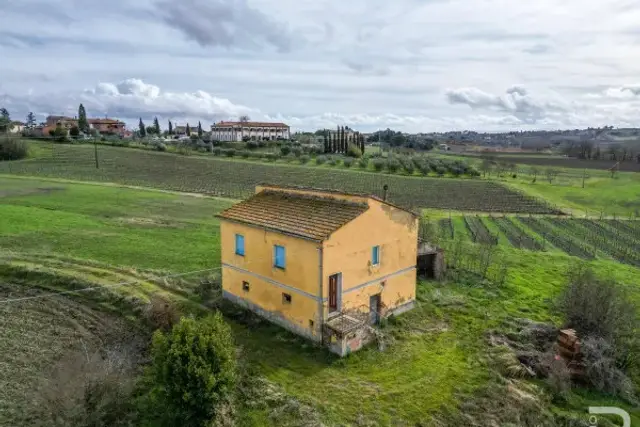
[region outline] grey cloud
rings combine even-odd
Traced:
[[[531,46],[524,49],[523,48],[523,52],[535,55],[543,54],[551,52],[553,49],[550,45],[544,44],[535,44]]]
[[[343,59],[343,63],[350,69],[358,73],[367,74],[372,74],[376,75],[381,76],[389,74],[389,69],[385,66],[378,66],[370,62],[362,61],[353,58]]]
[[[556,103],[539,101],[530,96],[525,88],[521,86],[514,86],[506,90],[505,95],[496,95],[488,93],[476,88],[467,88],[451,89],[446,92],[447,101],[451,104],[459,104],[466,105],[475,110],[491,110],[511,114],[526,123],[536,123],[548,116],[550,112],[564,111],[564,107]]]
[[[156,4],[161,19],[168,25],[180,31],[203,47],[213,46],[250,48],[254,49],[264,45],[271,46],[282,52],[286,52],[290,50],[294,41],[293,36],[285,26],[278,23],[262,12],[249,6],[246,0],[160,0]]]
[[[464,33],[459,36],[460,39],[467,40],[473,40],[489,42],[501,42],[507,40],[518,40],[522,41],[539,40],[543,40],[548,38],[548,34],[541,33],[525,32],[521,33],[492,29],[485,30],[480,30]]]

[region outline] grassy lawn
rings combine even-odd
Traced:
[[[94,185],[83,185],[23,178],[5,178],[0,178],[0,213],[3,233],[0,237],[0,248],[33,253],[52,253],[72,257],[98,260],[121,266],[177,271],[188,271],[214,267],[219,264],[218,221],[213,217],[216,213],[231,205],[231,201]]]
[[[594,173],[589,171],[590,178],[585,180],[585,188],[582,188],[582,177],[572,177],[566,176],[550,183],[542,177],[538,177],[537,182],[532,184],[531,179],[505,180],[506,184],[536,197],[544,198],[571,211],[577,216],[591,215],[620,216],[640,216],[640,174],[628,172],[617,174],[615,178],[611,178],[610,174]]]

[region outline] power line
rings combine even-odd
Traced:
[[[138,284],[147,279],[140,279],[136,280],[123,282],[111,285],[106,285],[90,287],[79,289],[70,290],[39,295],[28,297],[0,300],[0,304],[47,298],[60,295],[70,294],[83,292],[87,292],[95,290],[108,289]],[[164,276],[160,277],[154,280],[159,280],[184,276],[218,270],[222,269],[222,267],[215,268],[188,272]]]

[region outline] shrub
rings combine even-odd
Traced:
[[[155,146],[155,150],[158,151],[163,152],[167,151],[167,148],[165,144],[163,143],[157,143]]]
[[[292,149],[292,153],[294,156],[299,158],[302,154],[302,149],[299,147],[295,147]]]
[[[365,169],[368,167],[369,159],[365,157],[361,157],[358,162],[358,166],[363,169]]]
[[[226,157],[234,157],[236,153],[236,150],[232,148],[224,150],[224,153]]]
[[[333,166],[337,165],[338,161],[335,157],[331,156],[328,160],[327,163],[328,165]]]
[[[384,160],[383,160],[380,158],[374,158],[374,159],[372,163],[375,170],[376,171],[380,171],[384,168],[385,164]]]
[[[358,158],[362,157],[363,154],[361,150],[354,144],[349,144],[347,151],[347,156],[351,157]]]
[[[265,155],[265,159],[269,161],[275,161],[281,157],[276,153],[269,153]]]
[[[246,150],[243,150],[239,152],[239,153],[241,157],[246,159],[250,157],[251,153],[250,152]]]
[[[622,397],[629,401],[633,401],[635,397],[633,383],[617,365],[617,350],[608,342],[602,338],[588,338],[582,341],[581,349],[582,361],[585,366],[585,376],[590,385],[598,391],[607,393]]]
[[[250,153],[250,155],[251,158],[259,159],[263,159],[265,156],[265,154],[260,152],[254,152]]]
[[[303,155],[299,157],[301,164],[305,164],[309,162],[310,160],[310,156],[308,155]]]
[[[316,156],[322,152],[320,148],[313,146],[315,147],[310,147],[308,150],[309,154],[313,157],[314,156]]]
[[[626,290],[614,282],[600,280],[588,266],[580,265],[569,271],[569,282],[559,298],[558,305],[565,317],[567,326],[577,330],[580,336],[595,336],[614,341],[632,336],[638,324],[634,305],[630,302]]]
[[[327,162],[327,157],[325,156],[317,156],[316,161],[317,164],[320,165],[321,165]]]
[[[212,154],[215,156],[220,156],[222,153],[222,149],[219,147],[214,147],[212,150]]]
[[[219,411],[228,405],[237,381],[237,372],[236,353],[230,328],[223,319],[219,312],[204,319],[184,318],[167,334],[158,331],[154,334],[151,351],[152,360],[149,380],[151,384],[150,402],[149,425],[179,425],[189,427],[211,426]]]
[[[144,309],[144,317],[152,330],[161,330],[166,332],[172,329],[177,324],[180,319],[180,314],[175,305],[169,300],[159,294],[153,294],[150,298],[149,302]]]
[[[191,153],[191,147],[187,144],[180,144],[180,145],[177,150],[179,154],[186,156],[189,156]]]
[[[246,148],[250,150],[253,150],[258,148],[258,142],[254,141],[248,141],[246,144]]]
[[[28,154],[28,145],[23,141],[13,138],[7,137],[0,139],[0,161],[7,160],[18,160],[26,158]]]
[[[280,149],[282,156],[286,156],[291,153],[291,146],[289,145],[283,145]]]
[[[350,168],[353,164],[354,162],[353,158],[349,157],[348,157],[343,160],[344,167]]]
[[[394,173],[398,171],[400,169],[401,165],[399,161],[397,159],[393,158],[388,158],[386,164],[387,168],[389,172]]]
[[[441,177],[441,176],[445,175],[446,171],[446,168],[443,166],[436,166],[435,173],[436,171],[437,175]]]

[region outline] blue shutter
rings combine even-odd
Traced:
[[[372,265],[378,265],[380,262],[380,247],[378,246],[374,246],[372,249]]]
[[[274,266],[280,268],[284,269],[286,264],[285,257],[285,248],[281,246],[276,245],[275,247],[274,245]]]
[[[236,252],[234,252],[238,255],[244,256],[245,255],[245,251],[244,236],[242,235],[236,234]]]

